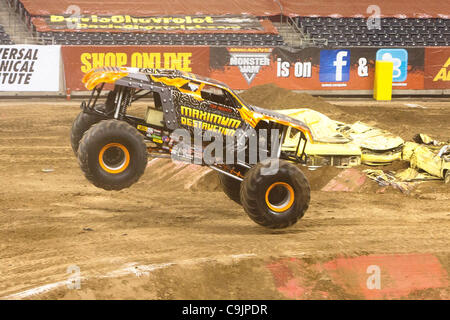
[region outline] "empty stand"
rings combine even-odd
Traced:
[[[276,34],[262,34],[214,33],[209,34],[185,33],[126,33],[86,32],[44,32],[39,34],[46,44],[77,45],[196,45],[219,46],[283,46],[284,42],[281,36]]]
[[[4,45],[8,45],[13,44],[13,42],[10,37],[9,34],[6,33],[3,26],[1,24],[0,27],[0,44]]]
[[[329,47],[381,46],[385,47],[424,46],[450,46],[450,19],[431,18],[425,19],[409,19],[387,18],[381,19],[380,29],[369,29],[367,25],[367,19],[361,18],[302,17],[296,20],[304,35],[312,39],[322,39],[327,41]],[[249,34],[227,33],[221,34],[143,33],[68,32],[46,32],[38,34],[46,44],[79,45],[198,45],[221,46],[284,46],[287,45],[280,34]]]
[[[431,18],[427,19],[413,19],[381,18],[379,29],[368,28],[367,23],[367,19],[361,18],[303,17],[299,19],[299,25],[311,38],[322,39],[328,39],[328,46],[345,47],[368,46],[450,46],[450,19]]]
[[[24,0],[4,0],[27,26],[31,35],[38,37],[40,43],[68,45],[195,45],[218,46],[282,46],[301,47],[310,46],[351,47],[365,46],[388,47],[399,47],[450,46],[450,19],[438,18],[448,11],[448,5],[434,0],[423,7],[424,15],[432,18],[414,18],[422,14],[416,10],[423,4],[421,0],[410,0],[411,6],[406,8],[403,4],[383,0],[383,13],[392,16],[392,18],[381,18],[380,29],[368,28],[366,18],[348,17],[356,14],[363,16],[366,12],[360,12],[344,0],[336,1],[327,0],[328,5],[318,6],[306,1],[280,0],[284,8],[284,12],[294,23],[283,25],[279,23],[278,30],[280,34],[272,33],[213,33],[111,32],[95,32],[69,31],[38,32],[33,22],[36,17],[41,17],[49,12],[63,13],[70,0],[48,0],[44,6],[40,1]],[[131,7],[123,6],[123,1],[115,2],[114,6],[105,5],[111,1],[101,0],[95,4],[89,4],[84,0],[75,0],[74,3],[79,5],[91,13],[105,14],[102,4],[107,8],[109,14],[180,14],[178,8],[171,4],[165,5],[158,9],[153,7],[137,12],[135,8],[143,6],[148,0],[139,0]],[[279,22],[279,8],[277,4],[264,3],[269,7],[263,8],[249,1],[231,1],[227,14],[239,14],[241,6],[247,6],[245,12],[250,12],[262,19],[271,19]],[[201,10],[201,12],[223,13],[222,1],[213,0],[217,7]],[[0,43],[10,43],[10,38],[0,27]],[[187,11],[194,13],[199,10],[185,7]],[[331,16],[338,13],[346,17],[336,18]],[[192,4],[200,5],[198,0],[192,0]],[[406,17],[402,19],[393,17],[398,15]],[[222,8],[216,12],[214,8]]]

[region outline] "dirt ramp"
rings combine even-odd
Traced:
[[[305,167],[300,167],[300,168],[307,178],[310,184],[311,191],[316,191],[320,190],[343,170],[335,167],[321,167],[313,171],[309,170]],[[219,183],[218,175],[215,171],[211,170],[198,179],[196,181],[190,188],[191,191],[223,191]]]
[[[271,109],[281,109],[304,108],[309,108],[330,116],[340,115],[342,112],[339,107],[329,103],[322,99],[305,93],[296,93],[296,92],[278,87],[272,84],[267,84],[259,86],[255,86],[239,95],[248,103],[262,108]]]
[[[187,190],[197,192],[222,192],[218,177],[218,173],[210,168],[186,163],[173,161],[170,159],[157,158],[150,160],[145,174],[151,175],[151,187],[163,191],[178,191]],[[374,181],[367,178],[363,170],[372,167],[364,166],[344,169],[331,166],[320,167],[310,171],[306,166],[300,166],[300,168],[308,180],[312,191],[343,192],[376,193],[398,193],[400,191],[387,187],[381,187]],[[384,170],[397,170],[405,166],[401,161],[381,168]]]
[[[169,159],[156,158],[149,161],[146,173],[151,175],[152,185],[158,188],[175,190],[206,191],[222,191],[219,182],[217,172],[209,168],[180,162],[176,162]],[[344,170],[334,167],[328,166],[318,168],[312,171],[302,166],[300,168],[307,178],[310,184],[311,190],[320,190]]]
[[[209,170],[211,171],[207,172],[198,179],[197,179],[195,184],[193,184],[190,188],[191,191],[217,191],[221,192],[223,190],[222,189],[219,183],[218,173],[213,170]]]
[[[155,185],[159,188],[181,189],[193,191],[206,192],[221,192],[222,189],[219,183],[217,172],[209,168],[175,162],[171,164],[171,160],[163,159],[156,159],[149,163],[149,168],[156,176]],[[312,191],[325,191],[336,192],[340,191],[353,192],[367,192],[372,193],[376,192],[379,188],[377,184],[369,179],[365,179],[365,175],[362,171],[364,167],[349,169],[343,169],[330,166],[320,167],[314,170],[310,170],[304,166],[300,166],[300,168],[307,178]]]
[[[343,170],[338,168],[329,166],[325,166],[315,169],[317,170],[309,170],[305,167],[301,167],[302,172],[304,173],[310,183],[310,187],[312,191],[316,191],[320,190],[324,187],[335,177]]]
[[[150,160],[147,167],[146,174],[151,174],[152,186],[164,190],[180,190],[203,191],[218,191],[218,181],[216,173],[210,168],[177,161],[172,161],[171,159],[155,158]]]

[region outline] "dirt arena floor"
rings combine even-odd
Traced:
[[[70,129],[72,121],[79,111],[79,101],[2,100],[0,107],[0,299],[383,299],[449,299],[450,244],[450,186],[437,181],[420,184],[410,195],[380,187],[370,180],[349,192],[323,191],[323,187],[343,171],[335,168],[324,168],[311,172],[304,168],[312,187],[311,205],[304,218],[291,228],[283,230],[268,230],[257,225],[248,218],[242,208],[231,201],[219,190],[215,174],[208,169],[172,163],[164,159],[152,160],[140,181],[129,189],[118,192],[108,192],[94,187],[84,177],[70,146]],[[450,138],[450,100],[419,100],[398,99],[388,103],[359,100],[322,101],[316,109],[342,121],[362,120],[391,131],[409,141],[415,133],[426,133],[442,141]],[[369,285],[374,270],[378,270],[381,278],[379,287]],[[78,271],[81,278],[80,289],[74,277]]]

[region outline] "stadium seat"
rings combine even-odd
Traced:
[[[277,34],[219,34],[215,33],[209,34],[187,34],[165,33],[119,33],[83,32],[47,32],[39,34],[40,38],[47,43],[53,42],[57,44],[74,45],[179,45],[210,45],[214,46],[218,45],[225,46],[281,46],[285,45],[282,37]]]
[[[341,18],[301,17],[298,21],[298,25],[304,33],[308,34],[310,38],[315,39],[328,38],[328,45],[335,46],[372,46],[400,46],[404,45],[413,46],[421,46],[432,45],[447,46],[450,41],[450,19],[435,18],[419,19],[382,18],[380,25],[381,29],[368,29],[367,22],[364,18]],[[330,33],[333,37],[329,37]]]
[[[0,45],[11,45],[15,43],[11,40],[10,35],[6,33],[4,28],[1,24],[0,27]]]

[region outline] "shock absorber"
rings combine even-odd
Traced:
[[[133,89],[127,88],[123,88],[124,94],[124,96],[121,109],[121,121],[126,116],[128,107],[131,103],[131,95],[132,97],[131,90]]]
[[[129,106],[131,99],[130,89],[125,87],[121,87],[118,91],[116,101],[115,100],[116,108],[114,118],[117,119],[123,120],[123,118],[126,114],[128,106]]]
[[[119,119],[119,115],[121,111],[120,109],[121,109],[123,94],[123,89],[124,88],[120,87],[117,93],[115,100],[115,105],[116,107],[114,117],[115,119]]]

